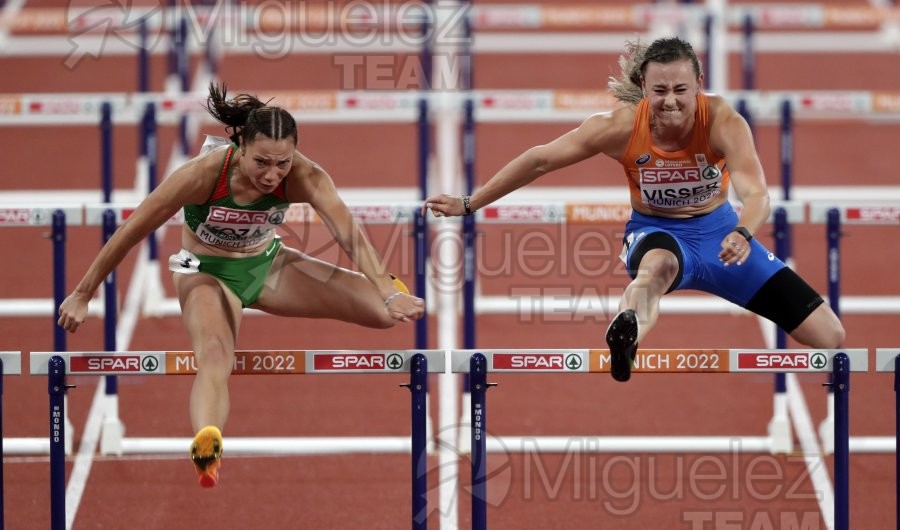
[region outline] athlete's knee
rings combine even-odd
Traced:
[[[195,345],[195,355],[199,369],[209,372],[225,374],[230,373],[233,367],[234,350],[233,341],[215,336],[211,336],[203,339],[200,344]]]
[[[814,347],[818,347],[828,349],[836,349],[842,346],[846,337],[846,333],[842,324],[835,317],[835,321],[823,329],[818,331],[817,338],[819,343]]]
[[[837,348],[842,347],[846,338],[846,332],[843,326],[839,324],[836,328],[832,330],[832,334],[830,338],[831,345],[830,348]]]
[[[812,315],[819,319],[815,328],[817,337],[820,343],[817,347],[833,349],[841,347],[845,339],[846,333],[844,328],[840,320],[834,312],[827,305],[823,304]]]
[[[822,305],[790,334],[798,341],[810,347],[828,349],[837,349],[843,345],[846,335],[845,330],[840,320],[827,305]]]
[[[658,283],[664,288],[668,288],[679,272],[680,266],[678,259],[673,253],[666,250],[659,249],[655,249],[648,252],[642,259],[639,270],[639,274],[645,274],[653,283]]]

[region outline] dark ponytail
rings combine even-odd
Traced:
[[[246,145],[252,142],[258,133],[274,140],[279,140],[290,137],[296,145],[298,139],[298,133],[295,120],[286,110],[275,106],[269,106],[254,96],[245,93],[239,94],[230,100],[226,99],[227,88],[224,84],[220,87],[214,83],[210,83],[207,104],[207,110],[218,121],[226,125],[226,129],[232,142],[238,145]]]

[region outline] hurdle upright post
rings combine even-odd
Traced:
[[[836,208],[830,208],[827,213],[827,270],[828,296],[830,307],[836,316],[840,319],[840,254],[841,220],[840,210]],[[835,452],[835,398],[834,394],[835,386],[834,376],[829,374],[826,418],[822,420],[819,429],[819,435],[825,455]]]
[[[793,441],[789,416],[785,373],[775,373],[774,378],[774,408],[772,421],[768,424],[768,433],[772,441],[772,453],[790,453],[793,448]],[[786,210],[780,207],[775,210],[774,222],[775,253],[778,258],[787,263],[790,257],[790,227],[788,223]],[[776,326],[776,348],[781,349],[787,348],[787,335],[784,330]]]
[[[113,128],[112,119],[112,108],[109,101],[104,101],[101,106],[101,121],[100,125],[101,135],[101,182],[103,193],[103,202],[107,203],[111,202],[113,184],[112,169],[112,132]]]
[[[116,351],[117,304],[116,298],[117,294],[117,275],[114,268],[103,280],[104,292],[104,350],[109,351]],[[111,208],[103,211],[102,222],[102,241],[105,246],[116,230],[117,226],[116,214]],[[116,376],[106,376],[106,395],[116,394]]]
[[[65,396],[67,388],[65,375],[66,371],[65,361],[59,356],[54,355],[49,361],[48,369],[48,387],[50,407],[50,477],[51,499],[51,530],[66,530],[65,482],[65,424],[63,420],[65,413]]]
[[[832,388],[835,398],[834,448],[835,486],[835,508],[834,521],[836,530],[849,530],[849,392],[850,388],[849,381],[850,366],[849,357],[844,353],[837,353],[833,360],[833,369],[834,381]]]
[[[742,27],[743,33],[742,67],[743,85],[743,90],[753,90],[755,87],[755,64],[754,43],[753,39],[754,35],[754,23],[753,16],[748,13],[744,18]]]
[[[105,399],[101,432],[100,448],[101,454],[122,454],[122,440],[124,436],[124,425],[118,415],[118,377],[114,375],[106,375],[104,379],[104,391]],[[104,350],[109,351],[117,351],[117,326],[118,322],[117,283],[117,274],[115,268],[104,279]],[[116,212],[111,209],[105,209],[102,218],[103,243],[107,243],[117,229],[117,219]]]
[[[477,264],[476,244],[477,236],[475,215],[462,216],[463,262],[463,288],[462,292],[463,316],[463,349],[476,349],[477,318],[476,309],[476,298]],[[465,194],[470,196],[474,193],[475,181],[476,139],[475,102],[473,98],[474,74],[471,63],[473,55],[471,48],[471,23],[467,16],[465,25],[466,35],[463,57],[468,59],[467,67],[462,78],[467,94],[464,103],[463,149],[463,161],[465,181]],[[471,425],[471,419],[461,418],[459,434],[459,447],[462,453],[470,450],[469,442],[471,438],[470,433],[466,432],[466,424]],[[462,373],[462,415],[471,408],[469,373]]]
[[[486,444],[486,392],[488,387],[487,378],[487,363],[485,355],[481,353],[475,353],[470,359],[469,379],[470,383],[471,407],[471,492],[472,530],[486,530],[487,526],[486,499],[486,487],[487,483],[486,468],[487,449]]]
[[[418,105],[417,132],[418,136],[418,160],[419,200],[423,201],[427,198],[428,174],[431,141],[430,136],[429,105],[427,97],[423,96],[419,98]],[[417,295],[426,300],[427,308],[427,279],[429,248],[429,239],[427,217],[427,212],[423,213],[417,209],[414,214],[415,252],[416,256],[415,287]],[[427,317],[416,321],[416,347],[422,349],[427,348],[428,342],[428,321]],[[427,87],[428,81],[427,75],[422,81]]]
[[[139,45],[138,56],[137,91],[141,93],[147,93],[149,90],[149,73],[150,63],[148,45],[148,17],[144,16],[139,20]]]
[[[463,348],[470,349],[475,349],[476,319],[475,303],[476,261],[476,236],[474,214],[462,217],[463,229],[462,227],[464,250],[463,262],[464,267],[463,274],[464,278],[463,291],[463,331],[464,335]],[[467,97],[464,104],[465,113],[463,150],[465,181],[465,194],[472,195],[474,188],[475,136],[474,102],[471,97]]]
[[[142,287],[144,294],[142,309],[144,316],[157,316],[161,314],[160,306],[164,295],[160,277],[160,269],[157,233],[154,229],[146,238],[148,253],[145,282]],[[144,132],[143,138],[144,144],[143,149],[147,180],[146,194],[152,193],[157,188],[158,156],[158,131],[156,103],[152,101],[147,101],[145,108],[142,128]]]
[[[52,217],[52,229],[51,233],[53,248],[53,279],[54,309],[58,311],[66,295],[66,260],[65,252],[66,230],[66,216],[62,210],[55,210]],[[55,313],[51,315],[54,325],[54,351],[66,351],[66,332],[57,322],[58,318]]]
[[[707,13],[704,17],[703,24],[704,48],[702,53],[704,69],[706,74],[703,79],[703,88],[708,91],[711,87],[712,72],[713,68],[711,58],[711,52],[714,17],[711,13]]]
[[[427,398],[427,380],[428,376],[427,359],[423,354],[417,353],[410,359],[410,379],[409,388],[411,392],[411,422],[412,427],[411,440],[412,492],[412,530],[427,530],[427,477],[428,459],[427,445],[428,441],[426,419],[428,413]]]
[[[188,52],[188,23],[186,18],[182,17],[179,21],[177,30],[177,39],[174,45],[176,56],[176,69],[178,77],[180,81],[180,93],[184,95],[190,92],[190,58]],[[179,140],[181,144],[182,154],[187,157],[191,151],[190,141],[188,137],[189,130],[187,113],[182,113],[179,120]],[[176,34],[174,30],[172,34]]]
[[[145,152],[147,159],[147,191],[148,195],[153,192],[157,184],[158,142],[157,133],[158,131],[156,113],[156,105],[152,100],[146,104],[143,122],[145,147]],[[158,249],[156,236],[156,232],[154,231],[147,236],[149,256],[149,259],[154,262],[158,260]]]
[[[828,268],[828,291],[829,301],[831,308],[840,319],[840,249],[841,227],[841,216],[840,211],[836,208],[830,208],[827,214]]]
[[[896,497],[895,504],[897,524],[896,528],[900,529],[900,354],[894,358],[894,372],[895,378],[894,382],[895,398],[895,469],[897,484],[895,488],[895,493]]]

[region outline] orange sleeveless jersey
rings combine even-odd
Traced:
[[[633,131],[624,155],[619,161],[623,165],[628,181],[632,201],[643,204],[652,209],[662,210],[705,205],[722,193],[728,193],[729,175],[724,158],[715,155],[708,143],[709,123],[708,97],[700,93],[697,98],[697,108],[693,135],[689,145],[684,149],[672,152],[664,151],[654,145],[650,131],[650,107],[647,99],[642,99],[637,106]]]

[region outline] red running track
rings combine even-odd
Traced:
[[[811,528],[824,528],[802,456],[638,454],[600,456],[576,453],[569,461],[562,455],[497,455],[490,457],[489,520],[492,528],[543,528],[560,523],[569,528],[709,528],[711,524],[769,528],[799,520]],[[408,457],[377,455],[305,457],[229,457],[226,450],[221,486],[210,492],[197,487],[187,457],[95,458],[73,528],[284,528],[397,528],[409,525]],[[763,435],[772,412],[772,377],[763,375],[637,376],[625,386],[601,377],[503,376],[490,395],[490,431],[500,435]],[[403,377],[273,377],[234,377],[231,384],[232,412],[225,436],[358,436],[407,434],[408,393],[397,386]],[[481,287],[485,294],[508,294],[515,288],[568,289],[576,293],[620,293],[626,282],[615,257],[622,227],[599,228],[602,257],[562,272],[562,261],[574,262],[577,236],[588,228],[490,228],[485,229]],[[800,123],[796,138],[797,185],[895,185],[897,123]],[[301,149],[331,172],[340,187],[379,186],[411,186],[415,178],[415,131],[413,125],[301,125]],[[3,190],[96,188],[99,163],[96,129],[86,127],[0,128],[7,155]],[[761,89],[893,89],[899,81],[895,55],[846,55],[831,57],[771,54],[759,57],[757,80]],[[491,56],[479,57],[475,75],[481,88],[595,88],[603,84],[615,57],[602,54]],[[238,343],[241,349],[411,348],[411,326],[376,332],[336,322],[247,317]],[[61,67],[59,58],[2,58],[1,93],[57,91],[133,91],[134,58],[101,56],[70,71]],[[120,378],[120,411],[130,437],[190,436],[187,405],[190,378]],[[483,348],[600,346],[607,319],[581,315],[559,320],[526,315],[478,317],[478,342]],[[329,56],[307,55],[266,62],[247,56],[228,56],[222,64],[221,78],[235,88],[257,91],[340,88],[341,73]],[[844,239],[843,292],[856,295],[900,294],[894,265],[900,256],[895,227],[852,227]],[[689,316],[665,315],[644,347],[764,347],[755,318],[731,315]],[[893,525],[894,456],[859,454],[851,457],[852,528],[884,528]],[[5,457],[6,525],[8,529],[49,527],[48,459]],[[6,248],[24,249],[22,256],[7,263],[2,287],[5,298],[50,296],[50,246],[41,229],[4,230]],[[479,125],[477,175],[481,183],[512,156],[575,125]],[[874,373],[853,376],[851,430],[854,435],[889,435],[893,432],[891,379]],[[26,376],[5,380],[6,437],[36,436],[47,431],[46,384],[42,378]],[[52,328],[48,318],[0,319],[0,350],[52,350]],[[797,269],[818,289],[825,291],[823,226],[798,226],[794,238]],[[845,316],[849,347],[898,346],[900,338],[895,316]],[[130,349],[189,349],[178,318],[140,319]],[[623,185],[620,169],[599,159],[560,172],[535,185]],[[100,246],[97,228],[73,228],[69,237],[68,285],[74,285]],[[116,131],[116,187],[132,187],[138,136],[132,127]],[[76,377],[68,405],[78,438],[82,435],[97,381]],[[770,185],[778,180],[777,130],[760,126],[758,144]],[[814,426],[826,415],[820,377],[800,377]],[[101,322],[92,321],[68,341],[71,350],[102,350]],[[554,246],[550,258],[522,258],[535,231],[544,232]],[[346,265],[320,232],[313,232],[305,249]],[[468,525],[467,469],[462,459],[458,502],[461,529]],[[432,457],[429,502],[437,510],[438,460]],[[160,167],[165,167],[174,131],[162,129]],[[388,261],[408,279],[411,272],[402,255],[393,252]],[[152,88],[163,88],[163,58],[155,57]],[[135,262],[131,256],[119,271],[120,286],[126,286]],[[373,230],[375,245],[387,250],[390,229]],[[178,247],[171,233],[161,242],[164,255]],[[816,70],[795,68],[797,63],[815,61]],[[437,511],[428,518],[431,528],[439,528]],[[739,82],[736,66],[729,74],[733,86]],[[164,286],[171,297],[171,281],[164,276]]]

